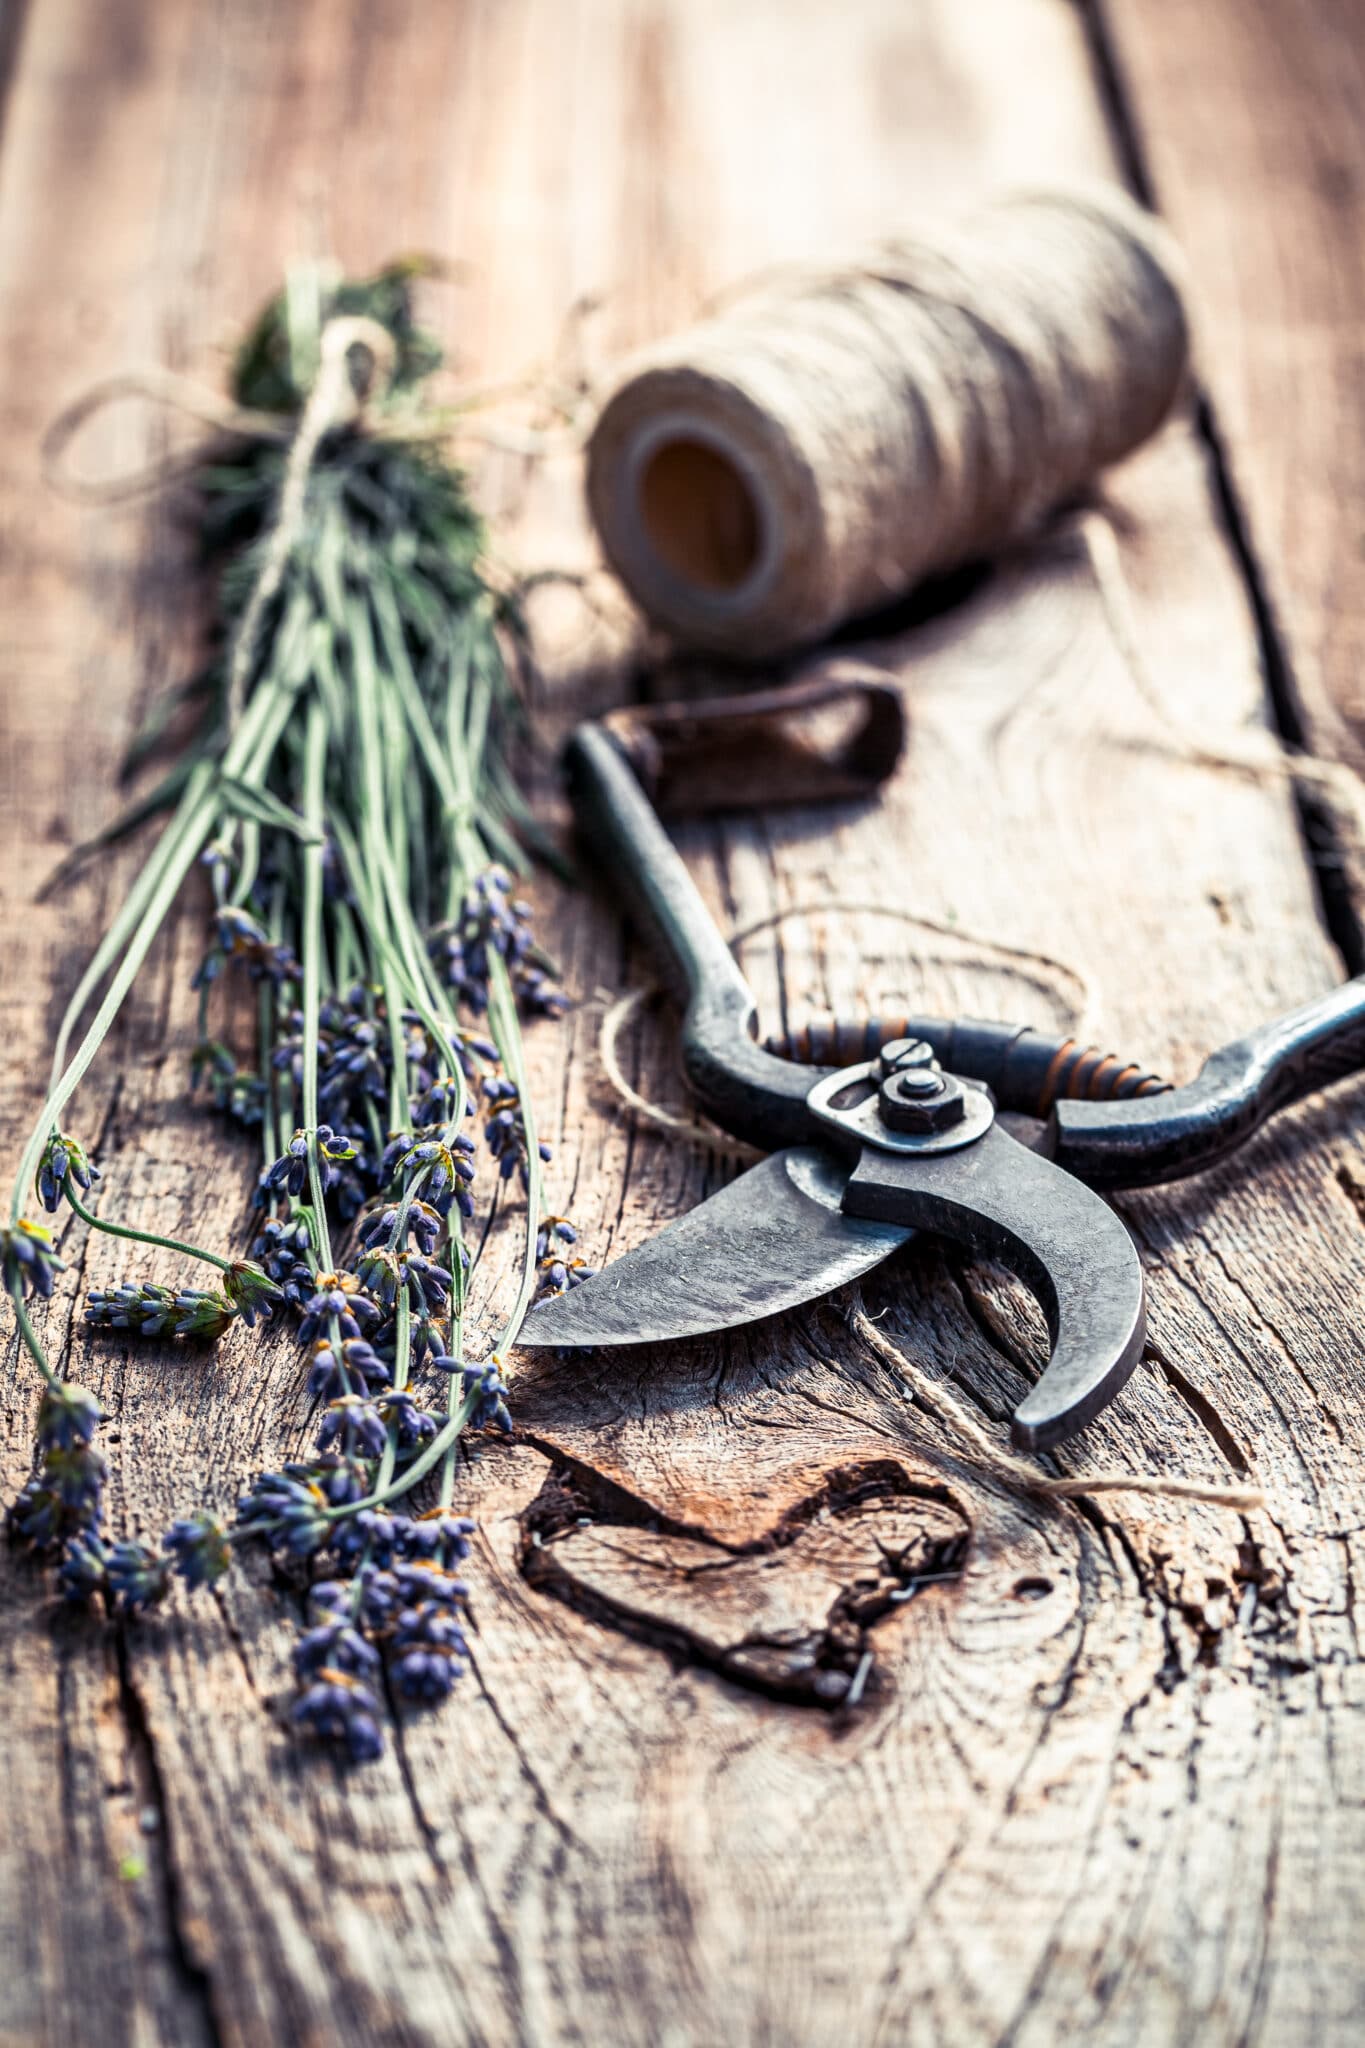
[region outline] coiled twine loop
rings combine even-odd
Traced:
[[[1083,188],[1000,199],[960,227],[883,247],[857,264],[775,280],[627,365],[602,409],[588,446],[588,501],[610,562],[646,613],[682,643],[752,660],[780,654],[897,598],[923,578],[980,557],[1017,537],[1157,428],[1180,391],[1189,341],[1176,255],[1159,225],[1118,190]]]

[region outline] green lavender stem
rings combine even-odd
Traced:
[[[316,697],[309,704],[306,729],[304,781],[304,816],[318,837],[304,849],[303,962],[303,1117],[308,1136],[308,1164],[314,1240],[322,1271],[332,1272],[333,1262],[318,1152],[318,1039],[320,1008],[320,969],[324,878],[323,863],[324,772],[327,735],[326,715]]]
[[[166,864],[106,994],[78,1050],[45,1101],[21,1159],[11,1205],[11,1220],[17,1223],[44,1148],[65,1107],[92,1062],[117,1015],[183,881],[208,836],[216,807],[211,795],[199,801],[188,818],[173,857]]]
[[[58,1383],[58,1378],[49,1365],[42,1346],[33,1328],[21,1290],[17,1285],[10,1292],[22,1340],[48,1386],[55,1387]]]
[[[178,1239],[110,1222],[93,1213],[83,1202],[69,1172],[64,1185],[66,1197],[76,1215],[95,1229],[105,1234],[146,1244],[178,1253],[191,1259],[212,1265],[222,1271],[229,1271],[232,1262],[202,1248]]]
[[[195,768],[178,809],[72,999],[58,1041],[57,1058],[63,1057],[70,1029],[86,999],[122,945],[127,946],[103,1000],[76,1053],[52,1087],[32,1131],[16,1177],[11,1206],[11,1221],[17,1221],[47,1140],[106,1037],[185,878],[214,829],[220,804],[212,767],[204,762]],[[223,774],[236,774],[270,724],[282,725],[289,712],[292,694],[266,681],[257,692],[222,762]]]

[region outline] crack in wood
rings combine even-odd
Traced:
[[[117,1622],[110,1624],[117,1677],[119,1706],[124,1720],[130,1752],[141,1769],[155,1825],[145,1832],[147,1859],[155,1873],[157,1894],[168,1941],[169,1955],[185,2000],[182,2012],[189,2034],[198,2034],[213,2048],[221,2048],[225,2038],[219,2026],[213,1976],[196,1954],[185,1927],[180,1881],[175,1862],[170,1810],[165,1781],[145,1706],[133,1677],[127,1627]]]
[[[597,1621],[658,1649],[681,1665],[698,1665],[768,1699],[830,1711],[841,1707],[867,1657],[860,1690],[865,1698],[882,1690],[871,1634],[876,1625],[913,1599],[923,1587],[961,1576],[971,1527],[944,1487],[922,1485],[891,1460],[867,1460],[830,1470],[758,1538],[727,1546],[669,1525],[639,1502],[630,1502],[628,1520],[613,1514],[605,1499],[620,1500],[620,1488],[594,1489],[585,1467],[560,1464],[522,1515],[519,1567],[528,1584]],[[789,1558],[798,1575],[814,1575],[816,1590],[804,1603],[772,1583]],[[603,1527],[633,1531],[631,1545],[602,1539]],[[834,1549],[834,1556],[792,1557],[814,1535],[816,1552]],[[861,1524],[852,1543],[837,1539],[853,1520]],[[916,1502],[925,1520],[908,1519],[902,1510]],[[720,1556],[687,1556],[710,1547]]]
[[[1227,1462],[1239,1476],[1248,1477],[1252,1468],[1247,1456],[1232,1430],[1220,1413],[1213,1399],[1195,1384],[1175,1363],[1149,1334],[1143,1355],[1155,1364],[1167,1382],[1185,1403]]]
[[[1275,727],[1289,748],[1303,750],[1309,743],[1310,716],[1284,629],[1275,609],[1251,507],[1238,486],[1212,393],[1196,386],[1194,408],[1195,427],[1204,448],[1214,500],[1239,572],[1258,642],[1264,679]],[[1320,788],[1300,780],[1293,789],[1303,847],[1317,892],[1323,923],[1348,976],[1365,973],[1365,935],[1354,865],[1348,820],[1338,816]],[[1085,30],[1098,92],[1127,182],[1138,197],[1156,212],[1161,210],[1140,137],[1141,128],[1109,16],[1110,0],[1076,0]]]

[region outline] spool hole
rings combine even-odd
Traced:
[[[659,559],[679,580],[710,593],[730,593],[742,586],[757,566],[760,550],[759,510],[748,484],[738,467],[723,453],[701,441],[680,437],[663,442],[647,459],[639,482],[639,510],[645,532]]]

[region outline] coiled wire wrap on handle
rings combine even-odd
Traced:
[[[765,1051],[806,1065],[842,1067],[873,1059],[884,1044],[897,1039],[925,1040],[948,1071],[988,1084],[1000,1109],[1041,1118],[1048,1116],[1057,1100],[1115,1101],[1169,1092],[1171,1084],[1139,1067],[1071,1038],[1059,1038],[1025,1027],[979,1020],[903,1016],[891,1018],[841,1019],[766,1038]]]

